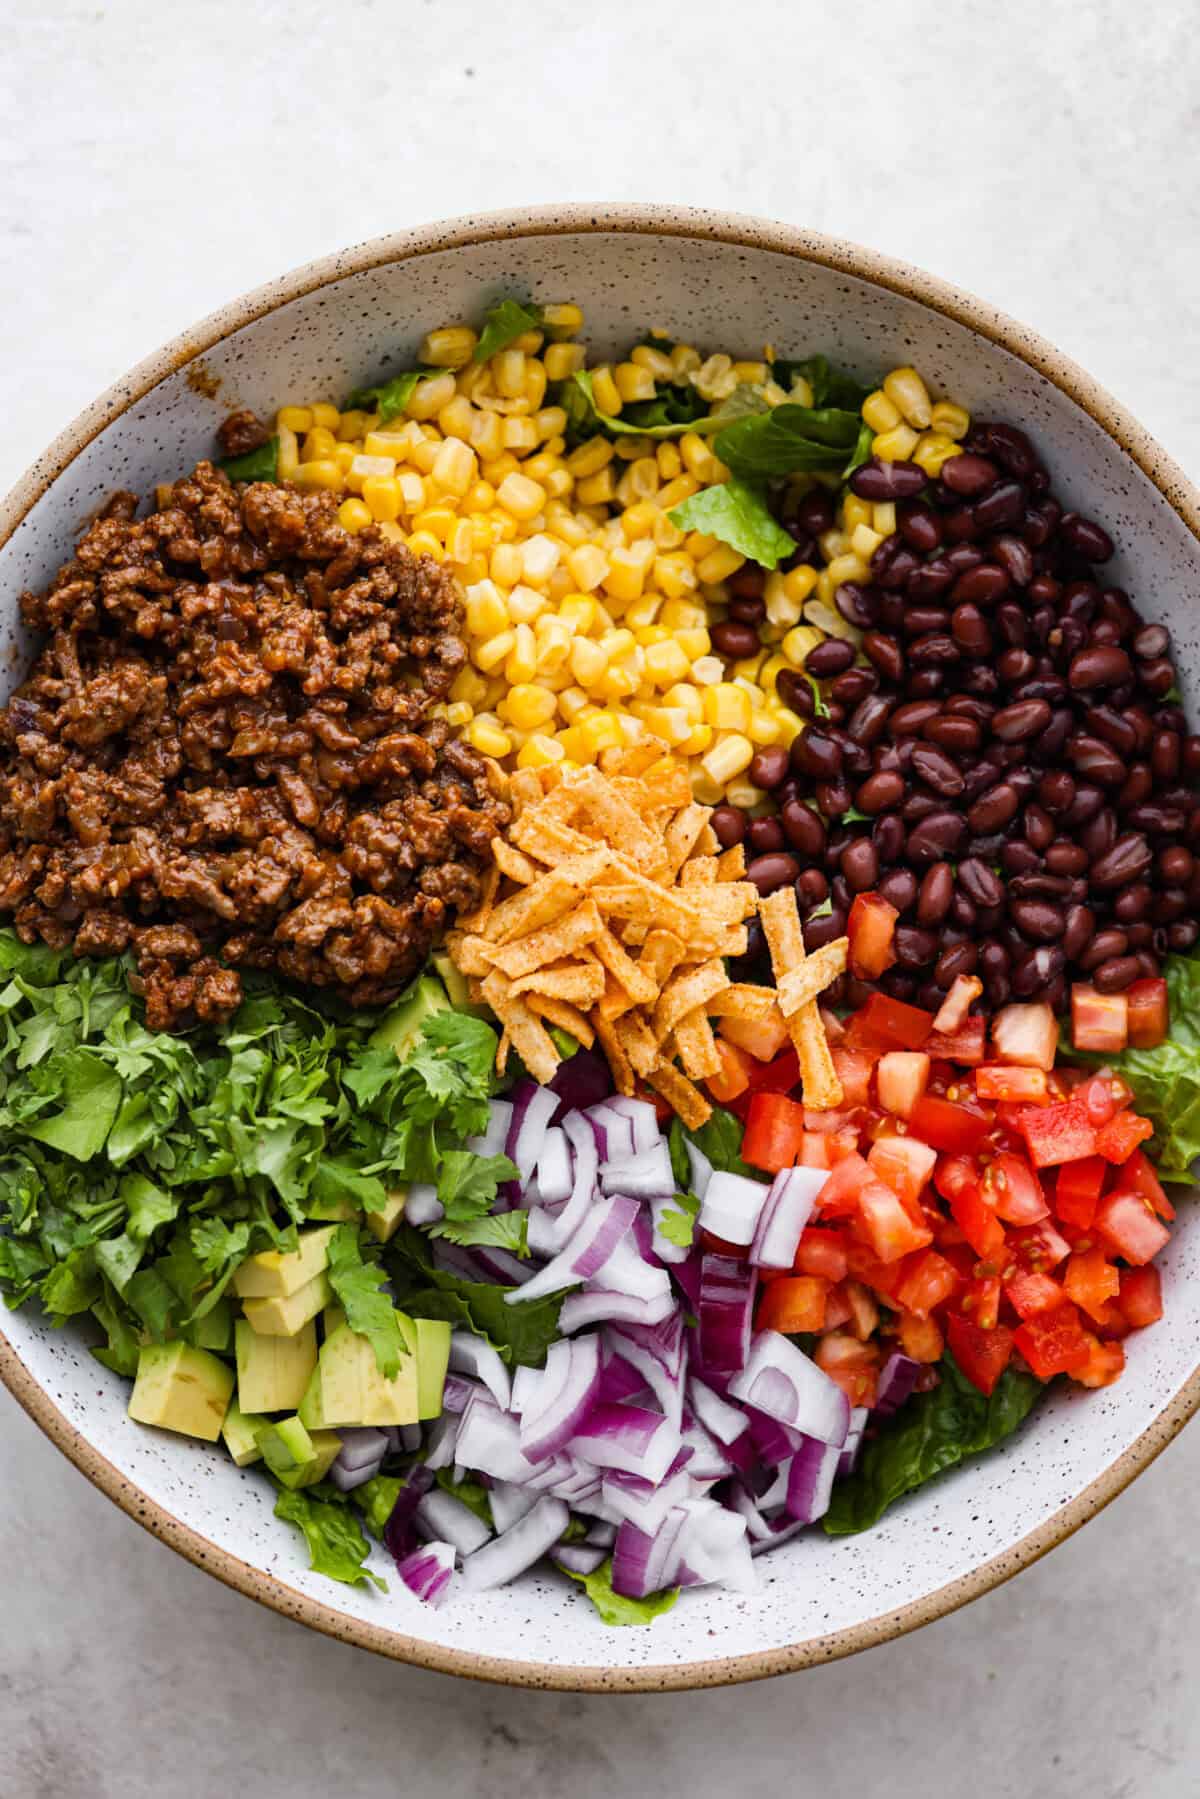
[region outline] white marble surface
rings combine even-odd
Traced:
[[[774,215],[870,243],[937,270],[1037,326],[1118,393],[1189,469],[1200,473],[1198,87],[1192,7],[1182,0],[1054,6],[1044,0],[741,4],[488,9],[465,0],[257,0],[49,3],[0,11],[0,336],[7,371],[0,490],[79,407],[147,350],[237,292],[329,248],[432,217],[549,199],[673,199]],[[564,1797],[883,1792],[907,1799],[968,1784],[985,1799],[1181,1799],[1196,1792],[1200,1718],[1186,1699],[1198,1644],[1191,1597],[1200,1569],[1191,1523],[1200,1468],[1200,1431],[1189,1432],[1106,1516],[1010,1586],[920,1634],[853,1661],[754,1689],[623,1701],[502,1692],[406,1670],[309,1635],[228,1592],[148,1539],[85,1484],[5,1397],[0,1400],[0,1790],[14,1799],[199,1799],[244,1786],[262,1799],[322,1793]]]

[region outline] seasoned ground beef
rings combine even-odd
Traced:
[[[299,981],[336,988],[355,1005],[388,1001],[410,980],[455,908],[475,904],[494,833],[507,819],[482,759],[429,715],[465,660],[455,586],[439,565],[368,529],[351,536],[336,521],[336,498],[265,483],[237,486],[204,462],[160,496],[159,510],[139,520],[133,495],[116,495],[46,593],[21,597],[25,620],[46,639],[29,676],[0,714],[0,902],[21,935],[96,956],[134,950],[152,1027],[171,1029],[228,1017],[240,1001],[239,965],[274,969]],[[236,414],[226,441],[251,448],[252,423]]]

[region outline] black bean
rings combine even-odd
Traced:
[[[1138,733],[1131,719],[1126,715],[1116,712],[1110,705],[1100,704],[1089,708],[1085,715],[1085,723],[1088,731],[1099,737],[1123,755],[1131,756],[1138,747]]]
[[[729,804],[721,804],[714,809],[710,821],[713,830],[722,848],[729,848],[744,841],[746,834],[748,821],[745,813]]]
[[[915,498],[924,488],[928,478],[923,470],[915,463],[903,460],[889,461],[874,456],[851,474],[849,485],[853,492],[862,499],[881,503]]]
[[[906,587],[908,581],[920,565],[919,557],[903,540],[898,533],[892,533],[877,546],[870,559],[870,570],[872,581],[886,592],[898,592]]]
[[[939,861],[927,870],[921,882],[917,900],[917,918],[920,925],[927,927],[939,925],[948,914],[954,895],[954,874],[949,862]]]
[[[865,837],[856,840],[841,853],[841,869],[852,892],[857,893],[865,892],[874,887],[879,875],[879,863],[877,853],[870,839]]]
[[[1036,660],[1027,650],[1019,648],[1010,648],[1003,652],[997,663],[997,673],[1006,684],[1015,685],[1020,684],[1032,675]]]
[[[1076,691],[1115,686],[1129,678],[1133,671],[1129,656],[1119,647],[1094,643],[1092,647],[1079,651],[1072,659],[1068,673],[1069,684]]]
[[[1064,513],[1059,527],[1061,534],[1075,551],[1089,563],[1099,563],[1109,560],[1114,553],[1114,544],[1107,532],[1094,521],[1088,520],[1073,512]]]
[[[982,743],[982,730],[979,724],[972,718],[943,714],[924,727],[922,734],[927,740],[956,755],[972,756]]]
[[[1050,844],[1045,853],[1045,864],[1052,874],[1072,877],[1083,876],[1090,862],[1087,853],[1081,845],[1064,838],[1059,838]]]
[[[1155,660],[1165,656],[1168,652],[1170,643],[1170,634],[1166,627],[1159,624],[1148,624],[1139,630],[1133,640],[1132,647],[1135,654],[1142,659]]]
[[[1065,926],[1065,919],[1061,910],[1050,902],[1034,899],[1017,901],[1011,907],[1012,916],[1024,936],[1038,942],[1055,942],[1062,936]]]
[[[1137,678],[1140,684],[1147,692],[1156,697],[1164,697],[1175,684],[1175,668],[1169,657],[1145,661],[1139,665],[1137,671]]]
[[[1041,778],[1038,785],[1039,801],[1046,811],[1055,815],[1068,811],[1075,797],[1076,783],[1069,771],[1061,769],[1047,771]]]
[[[788,752],[778,745],[760,747],[752,759],[747,772],[751,783],[755,786],[768,791],[776,790],[787,777],[789,766]]]
[[[958,814],[939,809],[915,824],[908,837],[908,856],[915,867],[926,868],[939,859],[952,858],[958,853],[966,834],[966,823]]]
[[[776,684],[779,697],[788,708],[807,720],[815,715],[815,698],[812,686],[804,675],[793,669],[784,669],[779,673]]]
[[[1083,732],[1076,732],[1067,740],[1066,753],[1072,765],[1079,775],[1091,782],[1096,782],[1103,786],[1120,786],[1126,777],[1126,767],[1118,753],[1100,739]]]
[[[906,608],[901,624],[901,629],[907,637],[914,638],[923,636],[930,633],[944,632],[949,626],[950,614],[947,608],[928,605],[913,605]]]
[[[1026,646],[1028,635],[1027,619],[1024,609],[1014,601],[1005,601],[998,607],[995,616],[995,625],[1005,643],[1015,649],[1021,649]]]
[[[1010,580],[1006,569],[996,563],[983,562],[974,568],[965,572],[960,576],[951,592],[951,599],[957,604],[969,603],[981,607],[990,607],[996,605],[1010,589]]]
[[[1187,814],[1184,809],[1157,804],[1145,803],[1129,809],[1125,818],[1126,824],[1136,830],[1144,831],[1156,836],[1180,834],[1187,825]]]
[[[917,604],[935,602],[945,594],[955,580],[956,572],[943,555],[920,566],[909,578],[906,589],[909,600]]]
[[[1090,871],[1091,885],[1098,891],[1105,892],[1124,886],[1145,874],[1152,864],[1152,853],[1146,839],[1138,834],[1126,834],[1118,838],[1111,848],[1094,862]]]
[[[901,704],[892,714],[890,720],[890,729],[893,737],[918,736],[928,723],[942,714],[942,708],[937,702],[929,700]]]
[[[933,932],[908,925],[898,925],[894,935],[893,944],[897,960],[901,967],[910,968],[919,967],[932,962],[937,952],[937,939]]]
[[[864,637],[862,647],[865,654],[877,670],[887,679],[897,683],[903,678],[905,663],[903,651],[894,637],[879,631],[868,631]]]
[[[903,777],[897,772],[881,772],[871,775],[858,789],[855,796],[855,803],[862,812],[872,816],[897,806],[903,798],[905,787]]]
[[[806,951],[811,953],[845,934],[847,914],[835,907],[829,914],[806,920],[803,925],[804,942]]]
[[[890,870],[880,878],[877,890],[901,915],[910,910],[916,900],[918,889],[917,877],[908,868],[896,868]]]
[[[1016,535],[1004,534],[996,538],[990,546],[992,557],[1004,569],[1013,585],[1027,587],[1033,576],[1033,559],[1029,546]]]
[[[731,660],[741,660],[752,656],[759,650],[759,635],[754,626],[732,619],[728,619],[713,624],[710,629],[712,644],[717,653]]]
[[[1091,980],[1100,993],[1113,993],[1122,991],[1139,977],[1141,970],[1136,956],[1125,955],[1104,962],[1094,969]]]
[[[1033,950],[1019,951],[1013,967],[1012,986],[1014,993],[1021,998],[1031,998],[1063,973],[1066,958],[1058,945],[1043,945]]]
[[[787,800],[781,809],[781,821],[789,842],[795,850],[815,861],[823,855],[826,847],[826,828],[823,820],[813,808],[797,799]]]
[[[834,600],[837,610],[849,623],[862,630],[870,629],[878,622],[880,601],[877,593],[873,588],[852,582],[840,584],[835,593]]]
[[[817,805],[827,819],[840,819],[850,807],[852,802],[851,786],[843,778],[835,781],[818,781],[815,786],[814,795]]]
[[[1155,735],[1151,750],[1151,767],[1156,780],[1165,784],[1173,781],[1178,777],[1182,756],[1182,744],[1180,734],[1170,730],[1160,730]]]
[[[749,848],[753,856],[760,856],[783,850],[786,844],[784,830],[778,817],[771,816],[751,820],[748,831]]]
[[[1051,706],[1043,699],[1026,699],[1005,707],[995,713],[991,721],[992,732],[1002,743],[1020,743],[1046,728],[1051,718]]]
[[[851,708],[855,707],[869,694],[876,692],[879,686],[879,676],[873,668],[855,667],[834,678],[829,689],[831,698]]]
[[[1090,784],[1081,782],[1077,787],[1075,797],[1062,815],[1061,822],[1067,828],[1076,829],[1093,819],[1104,805],[1104,796],[1102,790]]]
[[[964,786],[963,776],[954,762],[945,752],[930,744],[919,743],[914,750],[912,760],[912,771],[942,798],[955,798],[962,794]]]
[[[941,480],[945,487],[955,494],[967,497],[974,497],[984,493],[998,481],[1000,474],[998,467],[984,456],[965,452],[952,458],[942,465]]]
[[[1123,888],[1117,895],[1113,903],[1113,914],[1123,924],[1130,924],[1144,919],[1150,911],[1154,897],[1152,888],[1146,882],[1135,882]]]
[[[881,865],[889,866],[900,861],[904,852],[906,834],[903,822],[893,813],[876,818],[870,835]]]
[[[1023,831],[1027,842],[1040,854],[1046,850],[1057,834],[1053,819],[1037,804],[1031,804],[1026,807],[1023,818]]]
[[[1015,840],[1006,843],[1001,852],[1000,859],[1005,871],[1011,875],[1034,870],[1040,865],[1040,856],[1027,842]]]
[[[755,597],[730,597],[728,604],[728,611],[731,618],[740,622],[760,626],[766,615],[766,610],[764,598],[760,595]]]
[[[861,700],[847,724],[847,734],[857,745],[868,746],[877,741],[883,733],[894,704],[891,699],[876,693],[871,693]],[[846,762],[852,772],[863,772],[852,767],[851,758],[847,753]]]
[[[961,653],[953,638],[944,632],[931,632],[914,640],[908,647],[908,658],[911,665],[920,670],[939,670],[958,662],[961,658]]]
[[[987,494],[975,502],[974,511],[975,517],[981,530],[992,532],[1017,524],[1023,519],[1025,500],[1023,489],[1016,481],[1006,481],[993,486]]]
[[[854,646],[844,639],[830,637],[813,648],[806,657],[805,664],[807,672],[820,679],[833,677],[852,667],[855,657]]]
[[[923,500],[905,501],[897,507],[897,528],[905,542],[914,550],[922,554],[927,554],[938,547],[942,539],[942,528],[938,514]]]
[[[748,864],[745,877],[757,888],[760,895],[765,896],[785,886],[793,883],[801,871],[798,859],[793,855],[782,853],[772,853],[757,857]]]
[[[949,989],[958,975],[969,975],[973,973],[978,961],[978,949],[973,942],[965,942],[943,949],[935,964],[934,979],[938,987],[944,991]]]
[[[1010,782],[1001,782],[990,787],[974,801],[967,813],[967,822],[973,834],[981,835],[1002,830],[1014,817],[1018,808],[1018,794]]]
[[[1067,707],[1056,707],[1049,724],[1029,745],[1030,756],[1044,764],[1057,761],[1072,731],[1074,720],[1071,710]]]
[[[1157,868],[1163,880],[1173,884],[1185,884],[1191,879],[1195,865],[1195,859],[1191,851],[1182,845],[1168,846],[1159,852],[1157,859]]]
[[[1152,917],[1155,924],[1170,924],[1187,913],[1190,904],[1186,890],[1181,888],[1168,888],[1157,895],[1152,906]]]
[[[991,906],[1000,904],[1004,896],[1003,887],[998,877],[989,866],[977,857],[967,857],[958,865],[957,876],[958,884],[976,906]]]
[[[1200,934],[1200,924],[1193,918],[1179,921],[1170,925],[1167,932],[1167,939],[1170,949],[1177,953],[1185,953],[1193,948]]]
[[[833,780],[840,774],[843,764],[843,753],[839,744],[824,730],[814,725],[794,738],[790,750],[791,765],[800,773],[807,774],[818,780]]]
[[[1064,954],[1069,961],[1076,962],[1090,941],[1095,930],[1095,916],[1091,909],[1083,903],[1068,907],[1061,942]]]
[[[794,884],[798,903],[802,911],[807,911],[818,905],[822,905],[829,895],[829,884],[823,872],[818,869],[806,869],[798,876]]]

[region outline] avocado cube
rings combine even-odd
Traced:
[[[322,1382],[319,1358],[317,1364],[313,1371],[298,1407],[298,1417],[309,1431],[323,1427],[325,1423],[322,1407]]]
[[[260,1335],[245,1319],[237,1321],[235,1331],[239,1407],[246,1414],[294,1411],[303,1398],[317,1360],[316,1328],[312,1320],[292,1337]]]
[[[242,1298],[290,1297],[308,1284],[327,1267],[329,1245],[335,1226],[299,1233],[299,1248],[293,1252],[265,1251],[249,1258],[235,1272],[232,1283],[235,1293]]]
[[[387,1242],[394,1234],[403,1218],[408,1192],[407,1186],[402,1186],[388,1192],[386,1205],[382,1209],[367,1211],[365,1220],[369,1229],[380,1242]]]
[[[195,1337],[197,1346],[224,1354],[231,1352],[233,1339],[233,1313],[230,1301],[223,1295],[206,1315],[195,1323]]]
[[[261,1459],[262,1453],[256,1440],[256,1431],[268,1422],[258,1414],[248,1415],[242,1412],[235,1398],[229,1404],[222,1426],[221,1435],[232,1458],[239,1467],[249,1466]]]
[[[435,975],[426,973],[391,1007],[369,1040],[371,1047],[392,1048],[400,1059],[404,1060],[417,1044],[427,1021],[440,1012],[451,1009],[447,992]]]
[[[320,1413],[323,1426],[408,1424],[418,1422],[417,1358],[411,1351],[403,1356],[398,1374],[389,1381],[380,1374],[371,1342],[344,1325],[328,1337],[320,1352]]]
[[[306,1285],[287,1297],[247,1299],[242,1303],[245,1316],[255,1330],[262,1335],[292,1337],[314,1318],[329,1301],[332,1291],[327,1275],[320,1273]]]
[[[415,1327],[417,1350],[417,1374],[419,1418],[423,1421],[441,1416],[444,1384],[447,1371],[452,1327],[448,1321],[417,1319],[413,1321]]]
[[[448,952],[442,951],[433,955],[433,965],[445,986],[452,1006],[455,1010],[468,1012],[480,1016],[485,1015],[487,1009],[472,1002],[467,979],[456,966]]]
[[[217,1441],[234,1388],[233,1372],[208,1351],[177,1341],[163,1344],[148,1344],[139,1351],[137,1375],[127,1411],[135,1420],[212,1442]]]
[[[335,1433],[318,1430],[310,1434],[297,1416],[275,1424],[264,1423],[257,1433],[258,1448],[269,1467],[283,1485],[294,1488],[312,1484],[322,1479],[340,1450],[340,1439]]]

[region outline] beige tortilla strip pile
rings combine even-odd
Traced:
[[[760,900],[759,911],[776,979],[778,1002],[798,1057],[805,1105],[815,1110],[835,1110],[843,1100],[843,1088],[834,1068],[816,997],[847,967],[848,939],[842,936],[808,957],[804,948],[803,933],[794,890],[788,886]]]

